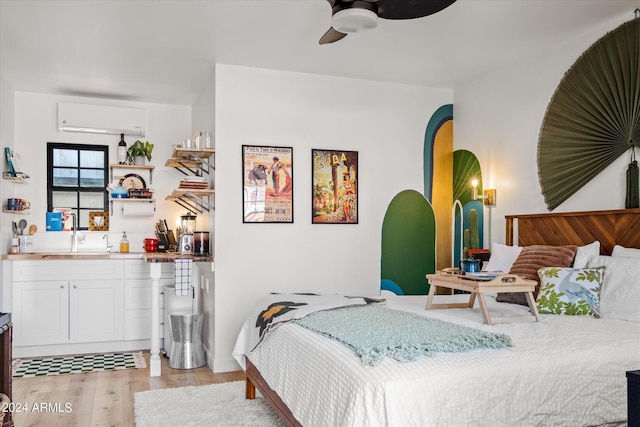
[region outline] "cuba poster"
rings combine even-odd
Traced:
[[[358,152],[354,151],[312,149],[312,224],[358,224]]]
[[[254,146],[243,145],[243,223],[293,223],[293,162],[292,147]]]

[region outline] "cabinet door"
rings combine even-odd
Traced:
[[[92,342],[122,340],[124,336],[124,289],[122,280],[103,280],[81,281],[77,280],[70,282],[69,297],[69,320],[70,342]]]
[[[38,282],[26,282],[14,283],[12,291],[12,318],[14,326],[13,331],[13,345],[18,346],[53,344],[64,343],[68,341],[69,334],[68,325],[68,285],[66,281],[42,281]]]

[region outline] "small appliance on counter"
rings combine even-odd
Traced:
[[[209,232],[203,231],[196,231],[194,234],[194,255],[199,256],[210,256],[209,244],[210,246],[209,237]]]
[[[175,252],[177,245],[176,239],[172,230],[169,229],[166,220],[160,220],[155,224],[156,231],[155,233],[158,241],[157,244],[157,252]]]
[[[196,215],[188,211],[187,214],[181,216],[181,223],[178,241],[178,252],[185,254],[193,254],[194,250],[194,234],[196,227]]]

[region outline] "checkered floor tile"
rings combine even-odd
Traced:
[[[117,370],[125,369],[146,368],[146,363],[144,357],[140,351],[136,353],[117,353],[90,355],[81,355],[65,357],[59,357],[35,359],[17,359],[13,361],[13,377],[18,378],[76,373]]]

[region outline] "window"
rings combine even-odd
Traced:
[[[108,195],[106,191],[107,180],[108,146],[56,143],[47,143],[47,200],[48,212],[57,209],[69,209],[78,216],[78,229],[87,230],[88,228],[90,211],[108,211]]]

